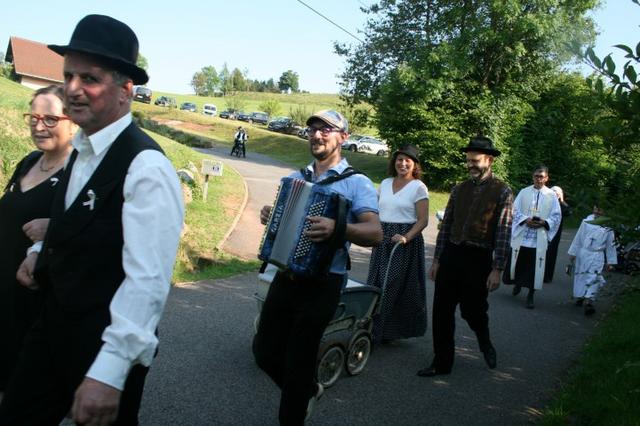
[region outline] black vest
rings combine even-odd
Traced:
[[[151,149],[163,152],[157,143],[132,123],[116,139],[95,171],[69,208],[65,212],[65,199],[71,171],[78,152],[73,151],[60,183],[52,206],[51,219],[43,248],[36,265],[35,278],[56,301],[58,306],[70,313],[85,313],[96,309],[107,308],[115,292],[125,277],[122,262],[123,237],[122,214],[124,181],[131,162],[143,150]],[[83,204],[90,200],[90,192],[95,195],[93,209]]]

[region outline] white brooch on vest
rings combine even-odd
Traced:
[[[58,182],[59,182],[59,178],[55,177],[53,177],[49,180],[52,182],[51,186],[54,187],[55,187]]]
[[[89,206],[89,210],[91,211],[94,209],[95,201],[97,198],[95,192],[91,189],[89,189],[86,194],[90,200],[83,202],[82,206]]]

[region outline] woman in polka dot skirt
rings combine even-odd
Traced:
[[[424,241],[421,233],[428,223],[428,189],[420,179],[422,172],[419,162],[419,151],[412,145],[406,145],[393,153],[387,170],[390,177],[382,181],[379,190],[379,212],[384,234],[384,241],[378,246],[373,248],[369,269],[367,284],[381,288],[383,292],[380,314],[374,319],[373,337],[375,342],[384,343],[393,340],[421,336],[425,334],[427,324]],[[390,259],[393,248],[397,243],[401,244]],[[385,277],[389,263],[388,277]]]

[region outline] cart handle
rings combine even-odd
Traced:
[[[399,241],[395,243],[395,244],[391,251],[388,262],[386,270],[383,284],[382,289],[382,293],[381,298],[384,294],[384,291],[386,287],[389,273],[393,256],[398,248],[398,247],[403,244]]]

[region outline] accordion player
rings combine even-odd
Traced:
[[[311,183],[301,179],[285,177],[281,181],[260,246],[258,258],[264,262],[272,264],[283,270],[287,270],[297,275],[309,276],[327,274],[335,252],[346,243],[344,237],[350,203],[346,198],[322,185]],[[307,216],[321,216],[334,219],[336,224],[332,237],[326,241],[314,243],[304,234],[311,226]]]

